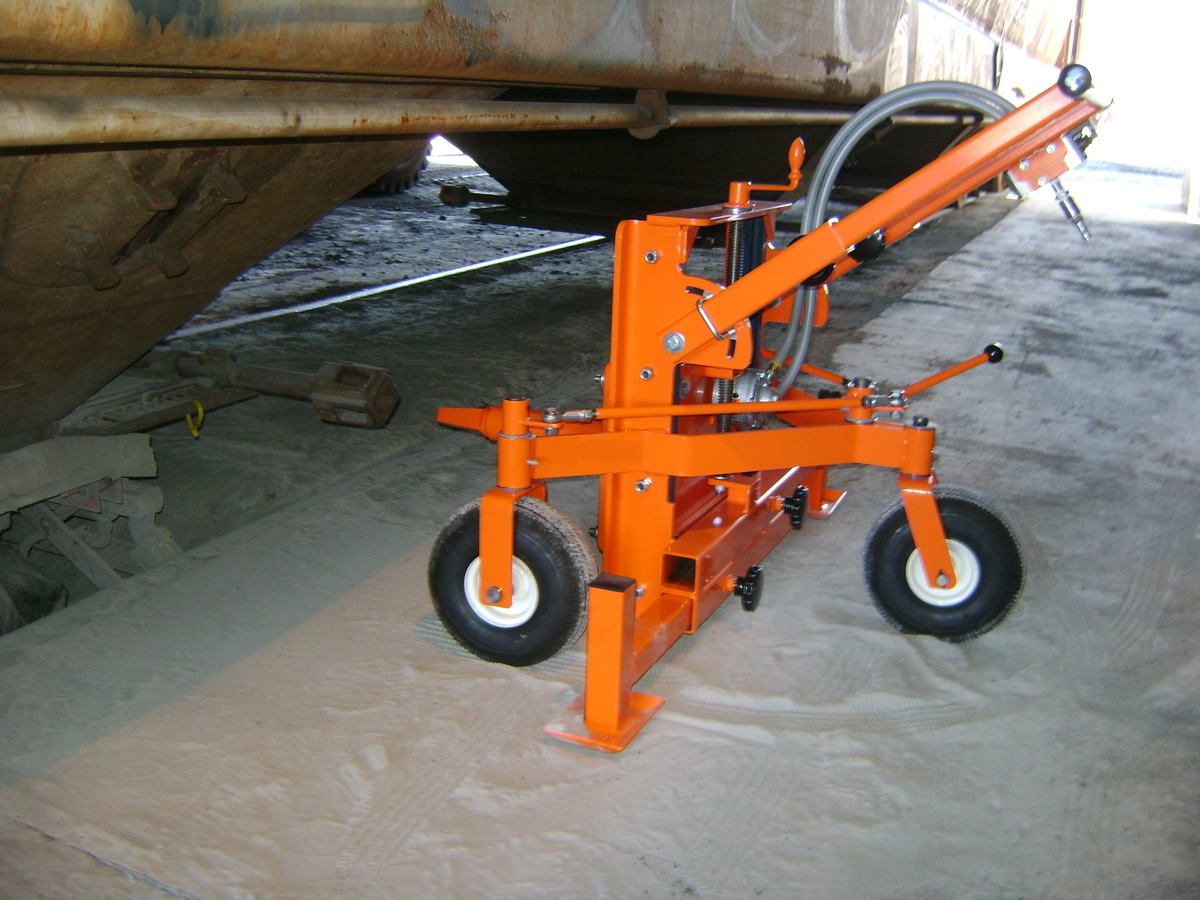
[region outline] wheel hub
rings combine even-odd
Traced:
[[[910,554],[905,570],[906,581],[915,596],[923,602],[940,607],[954,606],[968,599],[979,586],[981,573],[978,557],[967,545],[955,539],[948,539],[947,543],[957,582],[952,588],[941,588],[930,584],[927,580],[919,551],[915,550]]]
[[[480,596],[481,562],[478,557],[468,566],[464,578],[464,591],[472,611],[481,619],[491,625],[502,628],[513,628],[526,623],[538,609],[539,593],[535,576],[529,567],[514,555],[512,567],[513,596],[511,605],[507,607],[485,604]]]

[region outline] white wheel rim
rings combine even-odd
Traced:
[[[940,607],[950,607],[965,601],[977,588],[980,582],[981,572],[978,557],[967,545],[955,539],[948,539],[947,543],[954,570],[956,582],[953,588],[940,588],[928,583],[919,551],[915,550],[910,554],[905,570],[907,584],[917,598],[926,603]]]
[[[529,567],[514,555],[512,566],[513,598],[510,607],[504,607],[485,604],[480,598],[480,574],[481,562],[478,557],[469,565],[464,577],[464,591],[471,608],[479,618],[491,625],[502,628],[513,628],[528,622],[538,608],[539,594],[536,578]]]

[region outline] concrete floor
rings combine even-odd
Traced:
[[[1099,171],[1075,173],[1073,184],[1096,237],[1085,247],[1048,198],[1034,198],[907,283],[890,270],[902,292],[863,306],[819,347],[817,361],[900,386],[1000,339],[1009,358],[928,392],[914,409],[940,423],[940,480],[989,493],[1018,524],[1030,573],[1017,612],[995,632],[964,646],[893,633],[871,607],[860,574],[862,541],[873,518],[895,499],[890,473],[846,466],[832,480],[851,494],[837,515],[787,539],[767,560],[767,594],[753,616],[728,603],[694,636],[682,639],[641,683],[668,703],[626,753],[606,757],[558,743],[540,732],[582,685],[582,647],[524,671],[482,663],[456,648],[431,613],[423,576],[429,542],[452,510],[487,487],[493,448],[479,437],[429,427],[432,409],[523,390],[542,402],[585,403],[605,352],[605,247],[548,262],[560,287],[550,302],[535,290],[548,272],[529,266],[402,307],[389,331],[369,305],[332,318],[261,323],[255,346],[288,349],[314,328],[362,350],[402,341],[400,383],[423,385],[388,430],[347,438],[350,449],[328,450],[331,433],[288,432],[293,464],[273,511],[164,565],[0,640],[0,896],[251,898],[501,897],[1184,898],[1200,896],[1200,455],[1193,385],[1200,374],[1197,228],[1176,213],[1177,179]],[[207,439],[254,468],[274,422],[248,404],[212,418]],[[551,500],[585,527],[594,521],[594,484],[582,479],[551,486]],[[215,451],[202,463],[215,516],[237,467]],[[176,438],[154,438],[162,459]]]

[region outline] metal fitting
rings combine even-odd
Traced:
[[[663,344],[665,349],[672,354],[680,353],[684,349],[686,342],[684,336],[677,332],[670,332],[664,339]]]
[[[635,490],[639,492],[646,492],[652,484],[651,478],[647,477],[641,479],[635,483]]]
[[[639,374],[640,380],[646,381],[651,380],[654,376],[654,371],[651,367],[646,367],[641,370]]]
[[[592,409],[581,409],[579,410],[569,410],[561,413],[561,421],[568,422],[590,422],[596,418],[596,410]]]
[[[542,421],[547,424],[553,424],[562,421],[559,408],[555,406],[546,406],[542,413]]]
[[[657,262],[660,257],[659,251],[654,250],[650,250],[646,252],[644,257],[647,263],[653,264]]]

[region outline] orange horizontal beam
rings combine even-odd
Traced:
[[[533,438],[531,452],[533,475],[539,479],[634,472],[679,476],[701,476],[733,472],[856,463],[902,469],[908,474],[928,475],[934,432],[884,423],[846,424],[697,435],[670,434],[663,432],[613,432]]]
[[[680,404],[676,405],[600,408],[594,411],[596,420],[649,417],[696,416],[748,413],[777,413],[858,408],[862,406],[861,398],[845,397],[843,398],[724,403],[720,404]]]

